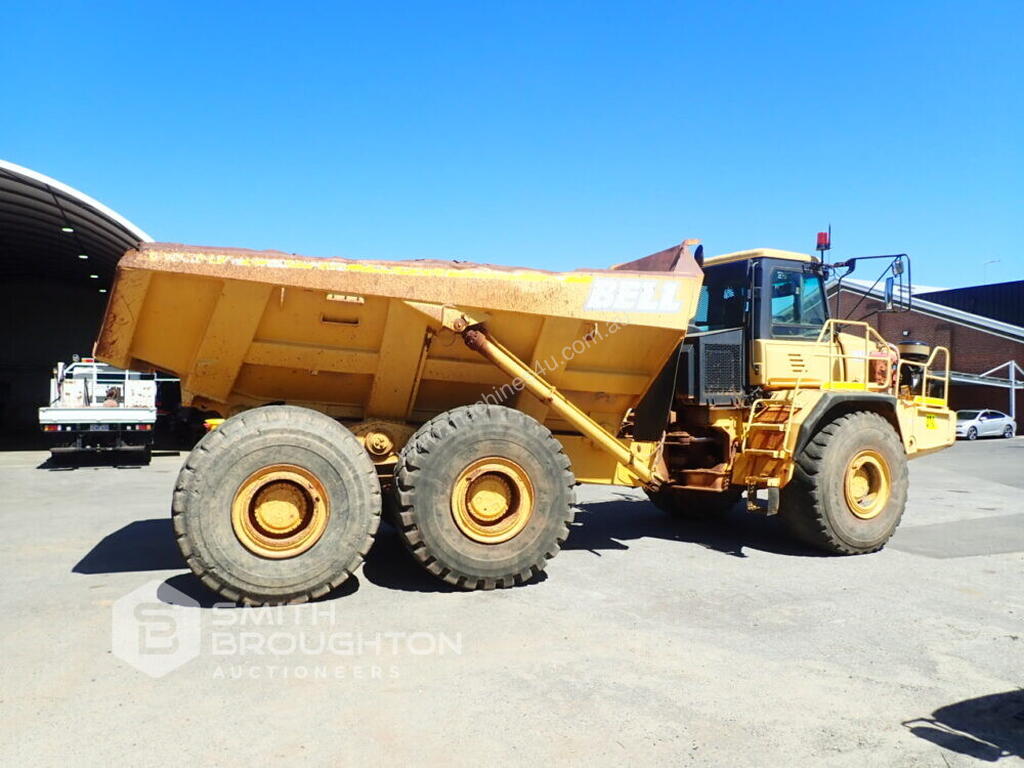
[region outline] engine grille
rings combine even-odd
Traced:
[[[726,394],[743,392],[742,350],[738,345],[730,344],[704,344],[703,348],[704,356],[703,362],[704,382],[704,390],[706,394]]]

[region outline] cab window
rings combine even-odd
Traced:
[[[772,269],[770,305],[771,319],[771,336],[777,338],[791,338],[816,339],[826,319],[824,292],[820,276],[800,271],[788,269]]]
[[[706,269],[696,312],[691,322],[699,332],[714,331],[742,327],[744,323],[749,281],[746,263],[733,263],[710,267]]]

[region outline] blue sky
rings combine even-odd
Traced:
[[[448,3],[8,2],[0,10],[3,118],[0,122],[0,156],[53,176],[103,201],[160,239],[364,258],[449,258],[561,269],[611,265],[699,236],[711,254],[761,245],[809,251],[817,229],[833,224],[834,258],[905,251],[912,255],[917,282],[947,286],[1024,278],[1024,261],[1016,242],[1024,215],[1024,42],[1024,2],[986,2]]]

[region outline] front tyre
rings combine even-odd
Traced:
[[[427,571],[450,584],[466,589],[491,589],[525,583],[543,571],[547,561],[556,555],[567,537],[573,517],[573,488],[576,482],[562,446],[543,425],[522,412],[499,406],[479,404],[451,409],[423,425],[401,451],[395,471],[400,535],[411,554]]]
[[[254,605],[304,602],[325,595],[348,578],[368,551],[381,518],[381,493],[373,463],[352,433],[330,417],[312,410],[290,406],[268,406],[248,410],[229,419],[199,442],[180,471],[172,505],[172,518],[179,546],[191,570],[210,588],[230,601]]]
[[[782,491],[780,513],[787,526],[799,539],[816,548],[835,554],[861,554],[877,551],[883,547],[898,526],[905,507],[908,483],[907,463],[901,440],[891,424],[880,415],[870,412],[854,412],[837,418],[820,429],[797,456],[793,477]]]
[[[972,426],[968,430],[966,434],[966,438],[971,441],[976,440],[978,436],[978,429]]]

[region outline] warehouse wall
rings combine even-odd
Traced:
[[[1009,390],[991,387],[963,384],[955,384],[952,388],[950,407],[956,410],[975,409],[993,409],[1009,414],[1010,410]],[[1016,394],[1016,415],[1018,423],[1018,434],[1024,431],[1024,401],[1024,391],[1019,390]]]
[[[57,361],[69,361],[72,354],[89,355],[100,325],[107,297],[91,285],[22,278],[5,283],[0,317],[4,331],[0,335],[0,447],[27,447],[38,443],[37,408],[47,402],[51,372]]]

